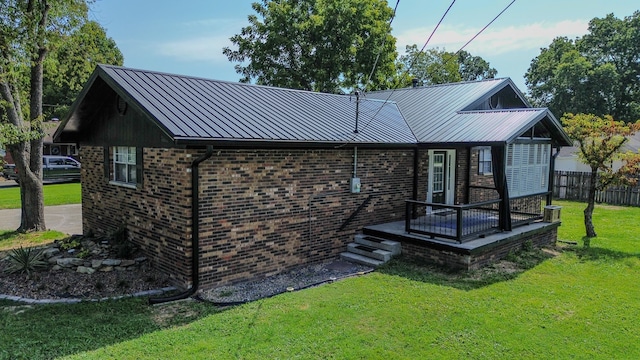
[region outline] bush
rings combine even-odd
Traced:
[[[45,268],[48,264],[43,259],[43,254],[41,251],[30,248],[25,248],[21,247],[17,249],[13,249],[9,255],[10,266],[7,270],[11,273],[21,272],[29,275],[36,270]]]

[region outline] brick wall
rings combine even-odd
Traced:
[[[273,274],[302,264],[330,259],[346,249],[346,245],[363,225],[399,220],[404,217],[404,200],[411,198],[413,178],[413,150],[358,150],[357,176],[362,180],[361,194],[351,194],[349,182],[353,171],[353,149],[335,150],[221,150],[201,165],[201,249],[201,282],[205,287]],[[370,197],[369,202],[344,229],[339,229],[361,204]]]
[[[554,244],[557,238],[557,226],[560,224],[555,224],[548,227],[527,233],[508,238],[504,241],[493,246],[486,247],[470,254],[466,254],[452,250],[444,250],[430,246],[428,242],[402,241],[402,248],[403,256],[413,259],[457,269],[471,270],[480,268],[488,264],[506,257],[510,252],[514,252],[520,250],[526,242],[531,242],[534,247],[541,247]]]
[[[498,199],[500,198],[496,190],[490,189],[495,187],[492,173],[488,175],[479,174],[479,167],[478,156],[479,152],[477,148],[473,148],[471,151],[469,180],[470,180],[470,185],[481,187],[479,188],[470,187],[469,192],[469,203],[474,203]]]
[[[363,225],[399,220],[404,217],[404,200],[412,197],[413,171],[413,150],[371,150],[359,149],[357,175],[362,181],[361,194],[350,194],[350,184],[353,171],[353,149],[337,149],[330,150],[216,150],[211,158],[200,164],[200,281],[203,288],[274,274],[302,264],[330,259],[346,249],[346,245]],[[104,151],[102,147],[82,146],[81,153],[83,184],[83,224],[85,232],[91,231],[97,234],[109,234],[125,223],[131,240],[142,247],[158,268],[172,277],[176,285],[190,285],[191,243],[191,175],[188,170],[191,161],[205,152],[196,150],[144,148],[143,184],[138,190],[111,184],[104,177]],[[365,200],[367,205],[341,230],[344,223]]]
[[[82,185],[83,229],[85,233],[92,232],[97,235],[108,235],[124,225],[127,229],[130,239],[142,248],[157,268],[171,276],[175,284],[184,286],[190,278],[191,201],[190,203],[191,185],[190,175],[187,171],[193,156],[185,150],[144,148],[143,159],[144,159],[143,184],[141,188],[136,189],[110,184],[104,176],[104,147],[81,146],[80,152],[82,167]]]

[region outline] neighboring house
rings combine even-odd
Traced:
[[[567,147],[563,147],[556,158],[555,163],[555,171],[591,172],[590,166],[581,161],[578,155],[580,149],[576,146],[571,146]],[[622,146],[622,152],[630,151],[636,154],[640,149],[640,133],[637,133],[630,137],[629,137],[627,142]],[[616,170],[622,166],[622,162],[619,160],[613,161],[613,169]]]
[[[58,127],[59,123],[57,119],[53,119],[44,123],[45,135],[43,139],[43,155],[52,155],[69,156],[75,158],[79,157],[76,143],[54,143],[53,136]],[[14,162],[9,152],[2,149],[0,149],[0,157],[8,164],[13,164]]]
[[[374,226],[408,225],[395,235],[391,230],[388,235],[402,242],[403,254],[470,269],[504,255],[527,240],[539,244],[555,241],[558,224],[540,224],[541,204],[549,193],[552,149],[571,144],[558,122],[547,109],[532,109],[509,78],[369,93],[365,96],[325,94],[219,81],[111,66],[99,65],[55,134],[55,140],[78,144],[82,166],[83,231],[104,235],[125,226],[131,239],[143,248],[159,269],[171,275],[176,285],[213,286],[274,274],[307,263],[327,260],[341,254],[355,234],[369,231],[385,237],[384,230]],[[435,227],[416,221],[435,215],[440,222]],[[464,231],[444,221],[458,215]],[[478,227],[477,221],[491,221],[490,227]]]
[[[52,119],[52,120],[45,122],[45,135],[43,139],[43,155],[68,156],[75,158],[79,157],[78,156],[78,151],[76,143],[60,143],[58,142],[54,143],[53,136],[58,127],[59,123],[58,119]]]

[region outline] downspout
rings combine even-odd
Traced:
[[[549,187],[548,191],[551,192],[547,195],[546,204],[547,206],[552,205],[553,192],[554,188],[555,170],[555,163],[556,159],[559,154],[561,147],[558,147],[556,153],[551,155],[549,170],[549,179],[548,183]]]
[[[199,220],[199,164],[208,159],[213,155],[213,147],[208,144],[205,154],[193,160],[190,166],[192,177],[191,181],[192,185],[191,204],[192,202],[192,267],[191,271],[192,275],[192,286],[183,292],[170,297],[160,298],[149,298],[149,304],[151,305],[180,300],[185,299],[195,294],[199,286]]]
[[[416,147],[414,150],[413,169],[414,167],[413,176],[413,183],[412,200],[418,200],[418,196],[419,176],[419,149]]]

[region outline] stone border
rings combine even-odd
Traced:
[[[10,295],[0,294],[0,300],[7,300],[25,304],[35,305],[46,304],[75,304],[83,302],[99,302],[111,300],[117,300],[127,298],[131,298],[149,296],[155,296],[162,295],[169,292],[176,291],[176,287],[170,286],[159,289],[142,291],[132,294],[116,296],[114,297],[106,297],[98,299],[65,298],[59,299],[33,299]]]

